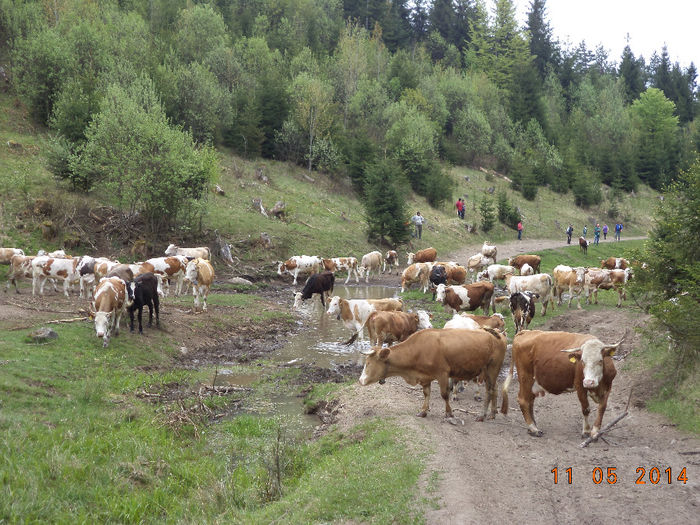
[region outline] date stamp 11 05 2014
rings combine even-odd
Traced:
[[[634,484],[639,485],[655,485],[664,484],[668,485],[678,483],[686,484],[688,481],[687,472],[687,468],[673,469],[670,467],[645,467],[641,466],[636,468],[636,472],[634,476],[630,476],[630,480],[635,479]],[[617,467],[603,467],[597,466],[592,469],[590,476],[590,481],[597,485],[604,483],[613,485],[623,481],[622,477],[618,475],[618,471]],[[574,467],[563,468],[555,467],[550,471],[553,476],[553,480],[554,484],[564,483],[569,484],[574,484]]]

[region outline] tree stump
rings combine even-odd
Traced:
[[[256,170],[256,176],[261,182],[265,184],[269,184],[269,179],[265,174],[265,168],[263,167],[258,167]]]
[[[225,192],[221,186],[217,184],[216,183],[214,190],[215,193],[222,196],[225,196]]]
[[[270,211],[270,214],[274,217],[279,219],[283,219],[285,217],[286,213],[286,204],[282,201],[278,201]]]
[[[271,239],[268,233],[264,232],[261,232],[260,237],[260,241],[261,245],[265,248],[272,248],[273,244]]]
[[[257,211],[258,211],[263,215],[266,217],[269,217],[267,212],[263,206],[261,198],[254,198],[253,201],[253,208]]]

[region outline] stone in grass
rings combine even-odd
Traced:
[[[46,343],[53,339],[57,339],[58,335],[53,329],[46,327],[42,327],[27,335],[25,339],[27,343],[36,344],[41,344]]]

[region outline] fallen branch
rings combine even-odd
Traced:
[[[87,320],[91,318],[86,316],[84,317],[80,317],[61,319],[48,321],[42,324],[49,324],[68,323]]]
[[[591,442],[595,441],[600,438],[617,424],[621,420],[628,415],[628,411],[633,389],[630,389],[626,407],[624,412],[614,420],[607,425],[596,434],[596,436],[589,436],[585,441],[580,444],[580,448],[584,448],[588,446]]]
[[[57,313],[72,314],[76,312],[74,311],[52,310],[43,309],[16,303],[8,300],[7,303],[18,308],[31,310],[44,313]]]
[[[300,220],[299,222],[303,225],[309,227],[309,228],[317,230],[318,228],[315,227],[310,225],[310,224],[305,223],[305,222]]]

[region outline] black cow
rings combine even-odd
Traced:
[[[322,304],[325,310],[325,300],[324,296],[327,292],[329,296],[333,291],[335,278],[333,273],[329,271],[324,271],[324,272],[311,275],[306,282],[302,292],[296,292],[294,295],[295,298],[294,303],[295,308],[299,307],[304,300],[311,298],[314,293],[320,294]]]
[[[143,334],[142,325],[142,312],[143,306],[147,305],[149,309],[149,321],[148,326],[152,327],[153,313],[154,308],[156,313],[156,324],[159,328],[159,309],[158,278],[153,273],[149,272],[137,276],[134,281],[128,284],[128,288],[133,294],[133,303],[128,309],[130,317],[130,331],[134,332],[134,311],[138,309],[139,334]]]
[[[447,271],[444,265],[435,265],[431,270],[429,277],[431,284],[431,288],[433,292],[433,300],[435,300],[437,286],[440,284],[447,284]]]
[[[510,298],[510,307],[515,327],[515,333],[527,328],[535,314],[535,299],[539,298],[539,294],[531,292],[519,292],[511,295]]]

